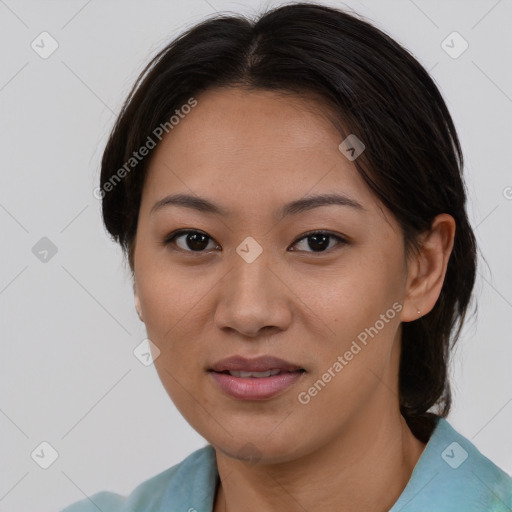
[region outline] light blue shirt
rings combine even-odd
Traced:
[[[482,454],[471,442],[456,431],[445,418],[440,418],[425,448],[414,469],[407,485],[389,512],[512,512],[512,478]],[[191,454],[178,464],[139,484],[127,498],[105,490],[66,507],[63,512],[212,512],[218,476],[214,449],[210,444]]]

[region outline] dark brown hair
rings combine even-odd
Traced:
[[[448,373],[449,354],[460,334],[470,301],[476,273],[476,241],[466,211],[466,189],[462,178],[463,156],[454,124],[443,98],[429,74],[411,54],[385,33],[356,15],[321,5],[295,3],[270,10],[254,20],[237,15],[217,15],[189,29],[160,51],[141,72],[122,108],[104,151],[101,172],[101,192],[104,223],[114,240],[120,243],[133,271],[133,257],[141,195],[150,157],[142,159],[130,170],[126,165],[135,151],[145,145],[157,126],[169,126],[169,120],[178,109],[205,90],[224,86],[266,90],[322,98],[338,121],[341,135],[354,134],[365,143],[365,150],[354,162],[357,170],[377,197],[394,215],[402,228],[407,253],[418,248],[418,235],[429,229],[435,216],[441,213],[451,214],[456,222],[455,241],[440,296],[432,311],[415,321],[403,323],[402,346],[399,377],[399,408],[416,437],[426,442],[438,416],[447,417],[452,403]],[[435,405],[436,414],[427,411]]]

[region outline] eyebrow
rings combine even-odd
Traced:
[[[278,218],[281,219],[290,215],[295,215],[318,207],[330,205],[347,206],[362,211],[367,211],[359,202],[345,195],[332,193],[330,194],[323,194],[305,197],[285,204],[278,213]],[[202,197],[185,194],[168,195],[155,203],[151,209],[150,216],[165,207],[172,206],[184,207],[196,210],[202,212],[227,216],[233,215],[230,210]]]

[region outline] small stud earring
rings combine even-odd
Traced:
[[[419,310],[416,311],[418,312],[416,313],[421,314],[421,311]]]

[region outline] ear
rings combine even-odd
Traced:
[[[139,297],[135,282],[134,280],[133,286],[134,296],[135,308],[139,317],[142,322],[143,320],[141,310],[140,300]]]
[[[456,226],[455,220],[451,215],[445,213],[437,215],[428,231],[420,236],[421,248],[417,254],[411,255],[408,264],[404,303],[401,316],[401,320],[405,322],[416,320],[432,310],[440,294],[443,284],[449,259],[453,248]]]

